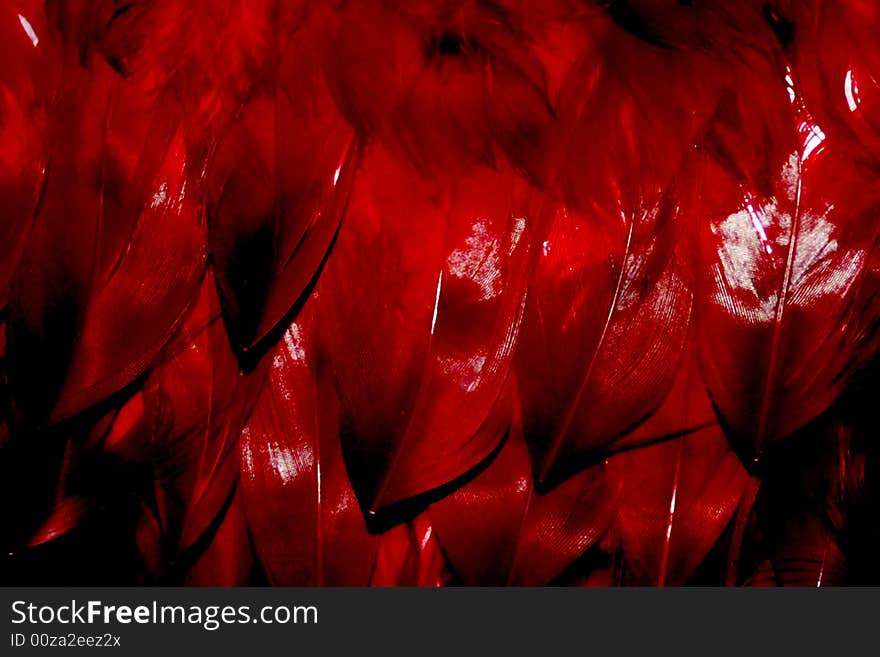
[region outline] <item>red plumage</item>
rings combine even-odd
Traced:
[[[427,178],[377,144],[364,155],[345,220],[345,225],[319,285],[318,315],[321,337],[342,403],[340,436],[353,486],[365,511],[372,512],[449,483],[469,471],[492,452],[502,436],[487,425],[510,368],[526,289],[536,193],[515,172],[477,168],[468,175],[442,179]]]
[[[4,513],[0,575],[4,582],[405,586],[518,585],[844,584],[877,581],[875,453],[871,417],[880,312],[877,241],[876,9],[866,1],[678,2],[671,0],[420,0],[401,7],[382,1],[0,0],[0,506]]]

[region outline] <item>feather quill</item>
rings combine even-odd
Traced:
[[[608,459],[606,467],[610,484],[619,487],[619,503],[615,523],[630,584],[645,585],[685,585],[719,538],[733,516],[749,480],[748,475],[727,443],[719,427],[715,425],[686,437],[617,454]]]
[[[876,271],[877,232],[870,219],[877,211],[880,190],[869,171],[846,156],[816,123],[797,95],[793,74],[778,66],[774,79],[772,60],[761,79],[761,63],[754,64],[750,81],[738,85],[737,99],[720,111],[701,158],[704,173],[693,176],[700,193],[701,221],[693,222],[697,270],[696,315],[698,342],[706,384],[728,430],[746,458],[759,460],[765,450],[796,431],[830,407],[843,390],[848,377],[876,351],[877,296]],[[759,115],[746,105],[759,95],[767,110]]]
[[[689,327],[692,295],[688,272],[676,247],[686,219],[675,181],[691,143],[704,121],[708,121],[713,89],[691,82],[706,63],[691,55],[662,50],[631,38],[601,15],[589,23],[595,43],[585,51],[563,88],[560,115],[570,138],[558,172],[561,201],[552,214],[538,257],[517,356],[517,370],[524,410],[524,426],[539,482],[557,478],[576,461],[597,456],[651,413],[666,396],[676,376]],[[675,80],[658,85],[661,69]]]

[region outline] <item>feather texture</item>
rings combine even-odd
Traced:
[[[0,252],[0,307],[5,306],[9,281],[15,271],[36,209],[45,170],[48,146],[45,134],[46,114],[50,99],[50,91],[58,69],[51,44],[46,37],[47,31],[43,14],[35,4],[7,0],[0,5],[0,36],[5,64],[0,75],[0,208],[0,242],[5,246]],[[39,35],[43,35],[42,44]]]
[[[208,277],[203,283],[198,303],[159,364],[144,382],[142,399],[134,398],[130,403],[135,407],[122,410],[131,415],[110,433],[105,448],[141,474],[143,484],[137,491],[150,518],[143,520],[138,543],[145,560],[159,565],[160,570],[150,575],[161,578],[178,576],[171,568],[192,559],[203,549],[203,537],[217,530],[233,500],[238,479],[238,436],[260,388],[261,375],[257,374],[247,377],[241,374],[224,331],[212,278]]]
[[[464,584],[487,586],[516,585],[549,585],[605,535],[615,517],[616,503],[613,488],[607,484],[603,464],[586,469],[547,493],[536,490],[521,427],[514,425],[499,455],[473,480],[431,506],[429,513],[439,539],[457,575]]]
[[[529,25],[519,22],[517,13],[506,10],[504,3],[444,2],[421,0],[399,7],[359,0],[349,0],[336,12],[325,57],[342,111],[362,133],[378,135],[390,150],[412,162],[419,171],[429,174],[494,162],[496,143],[512,162],[533,181],[546,180],[547,148],[550,144],[553,114],[546,93],[546,79],[540,62],[530,47],[529,32],[545,24],[536,10]]]
[[[53,147],[38,215],[13,284],[10,302],[10,385],[20,414],[31,424],[68,418],[119,390],[145,371],[177,326],[202,274],[205,260],[203,223],[197,202],[199,181],[189,173],[184,134],[174,99],[152,89],[150,80],[125,80],[98,59],[89,70],[70,63],[66,86],[51,118]]]
[[[268,24],[266,38],[272,70],[267,81],[256,87],[220,140],[209,179],[208,205],[210,246],[215,265],[220,295],[231,336],[239,348],[250,351],[296,306],[317,274],[336,235],[350,189],[357,149],[353,131],[335,110],[320,69],[316,41],[320,35],[314,15],[299,19],[285,15],[286,4],[277,3],[275,21]]]
[[[700,352],[707,386],[722,417],[748,458],[760,459],[763,451],[825,411],[837,399],[853,369],[868,361],[875,350],[876,301],[876,232],[870,219],[877,209],[878,187],[868,171],[845,156],[834,142],[825,143],[825,134],[800,101],[789,74],[787,98],[784,84],[768,80],[755,86],[740,85],[739,112],[749,111],[750,120],[733,123],[734,115],[720,115],[706,151],[715,155],[703,159],[704,175],[697,177],[703,221],[694,224],[699,275],[696,308]],[[754,115],[742,105],[759,93],[772,110],[765,115]],[[766,136],[768,148],[746,152],[759,138],[756,133]]]
[[[855,2],[837,3],[824,0],[790,0],[775,7],[772,14],[776,22],[791,26],[797,25],[797,30],[792,30],[789,47],[797,75],[800,93],[818,122],[839,146],[876,168],[880,151],[880,51],[874,37],[880,27],[880,9],[872,2],[861,0]]]
[[[427,179],[378,145],[364,157],[345,221],[345,227],[321,281],[320,326],[342,403],[342,445],[352,482],[363,507],[370,512],[446,484],[474,467],[496,448],[501,435],[481,430],[499,396],[510,367],[526,289],[534,195],[526,183],[510,172],[482,170],[478,176],[448,180]]]
[[[667,395],[677,372],[689,326],[692,295],[688,272],[676,250],[683,224],[681,203],[675,181],[691,143],[703,122],[708,121],[711,91],[691,83],[702,65],[692,55],[670,52],[633,40],[601,16],[589,25],[596,43],[586,51],[563,88],[561,116],[569,136],[559,175],[562,201],[553,214],[541,248],[517,356],[517,369],[524,409],[524,425],[539,481],[547,480],[586,456],[596,456],[649,415]],[[674,86],[659,103],[660,91],[653,88],[661,70],[671,71]]]
[[[345,471],[339,440],[338,401],[329,379],[317,358],[312,301],[306,305],[296,322],[289,327],[274,352],[268,381],[242,434],[241,471],[249,527],[262,564],[273,585],[343,585],[352,586],[435,585],[449,579],[444,558],[426,518],[418,518],[379,535],[369,530]]]
[[[363,0],[0,0],[0,537],[0,579],[6,583],[89,584],[442,586],[455,585],[825,585],[873,583],[879,580],[875,428],[880,280],[876,30],[880,12],[867,0],[717,0],[415,0],[405,3]]]
[[[254,563],[240,491],[238,488],[218,518],[218,522],[207,537],[209,545],[200,551],[192,566],[188,568],[183,583],[187,586],[244,586],[251,582]]]
[[[243,491],[249,526],[257,552],[271,583],[283,585],[367,585],[378,547],[378,537],[370,535],[347,477],[338,438],[338,402],[325,374],[322,380],[316,354],[312,303],[308,303],[298,319],[287,330],[274,352],[268,381],[242,434],[241,465]]]
[[[720,536],[736,510],[749,478],[716,425],[688,436],[660,444],[620,453],[608,459],[606,468],[611,486],[620,486],[620,499],[615,525],[631,583],[645,585],[686,584]]]

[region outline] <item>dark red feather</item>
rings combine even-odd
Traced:
[[[316,360],[312,302],[287,330],[273,353],[268,381],[243,431],[241,439],[241,476],[248,522],[256,549],[270,582],[282,585],[367,585],[378,546],[378,537],[370,535],[345,471],[338,435],[338,403],[325,375],[321,380],[319,365]]]
[[[446,179],[425,178],[377,144],[364,157],[340,237],[322,278],[319,309],[321,331],[342,403],[342,444],[353,485],[364,508],[371,512],[450,482],[478,464],[496,447],[501,436],[481,430],[498,398],[509,370],[525,296],[535,194],[524,181],[511,172],[482,169],[469,176]]]
[[[635,40],[601,15],[590,22],[591,43],[563,87],[561,114],[568,141],[559,173],[562,200],[553,213],[539,252],[517,356],[518,379],[524,410],[524,426],[539,481],[553,477],[575,460],[598,455],[656,409],[667,394],[677,373],[690,321],[692,295],[685,251],[677,248],[686,219],[676,182],[693,139],[708,120],[714,97],[713,86],[693,83],[700,71],[710,70],[708,63],[697,56],[665,50]]]
[[[607,461],[606,468],[610,485],[619,487],[619,500],[615,528],[626,569],[628,583],[644,585],[685,585],[719,538],[733,516],[749,481],[748,475],[728,445],[719,427],[715,425],[686,437],[617,454]]]
[[[89,70],[69,61],[64,90],[50,117],[51,150],[46,182],[37,218],[13,284],[10,302],[10,384],[18,410],[28,423],[54,422],[72,416],[123,388],[146,370],[178,325],[202,275],[205,259],[203,223],[198,203],[200,179],[192,173],[176,99],[155,88],[151,78],[124,79],[98,59]]]
[[[520,22],[518,12],[506,10],[504,3],[444,2],[421,0],[398,7],[361,0],[348,0],[334,14],[325,54],[329,74],[343,112],[362,133],[378,136],[392,151],[412,162],[420,172],[430,174],[454,169],[463,171],[475,164],[491,164],[496,158],[496,145],[533,181],[545,181],[554,116],[547,98],[545,72],[531,46],[530,35],[546,22],[536,2],[529,23]]]
[[[476,478],[430,508],[429,515],[453,569],[464,584],[488,586],[517,585],[522,586],[550,584],[605,535],[616,515],[616,501],[613,487],[609,486],[601,463],[572,477],[549,492],[536,490],[521,428],[515,424],[499,455]]]
[[[338,399],[316,353],[313,313],[314,298],[287,331],[273,353],[269,380],[242,434],[241,469],[247,520],[260,561],[273,585],[435,585],[445,579],[445,561],[432,536],[431,525],[423,518],[396,527],[380,535],[369,530],[347,476],[339,442]]]
[[[318,47],[320,36],[320,15],[288,16],[289,6],[277,2],[273,21],[266,24],[265,38],[269,70],[225,130],[212,163],[208,192],[209,238],[223,308],[232,339],[241,350],[248,351],[261,342],[302,299],[318,273],[335,238],[351,186],[358,150],[353,130],[336,110],[321,71]]]
[[[151,519],[143,521],[138,544],[144,559],[158,563],[161,568],[153,577],[172,577],[177,563],[195,558],[203,548],[202,541],[224,520],[227,509],[232,502],[238,479],[238,437],[259,390],[262,377],[260,372],[246,377],[240,372],[222,323],[213,280],[209,276],[202,285],[199,301],[162,360],[143,384],[143,397],[134,397],[117,417],[117,425],[108,437],[104,448],[143,476],[146,487],[135,489]]]
[[[427,586],[466,585],[832,585],[880,580],[874,413],[880,320],[878,33],[880,11],[867,0],[414,0],[404,3],[362,0],[0,0],[0,580],[7,583]]]
[[[0,209],[0,244],[4,245],[0,253],[0,307],[5,307],[9,281],[16,267],[35,213],[45,171],[48,147],[45,130],[52,87],[56,81],[59,69],[42,10],[36,2],[6,0],[0,4],[0,39],[4,64],[0,73]]]

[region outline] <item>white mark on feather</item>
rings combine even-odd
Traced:
[[[773,250],[768,239],[765,228],[758,213],[756,211],[752,200],[746,199],[745,208],[754,227],[764,245],[765,250],[768,254],[772,254]]]
[[[37,35],[30,22],[22,15],[18,13],[18,18],[23,29],[31,41],[35,48],[39,43],[39,39]]]
[[[673,490],[671,497],[669,506],[667,527],[666,532],[666,540],[669,541],[671,536],[673,525],[672,519],[674,518],[676,509],[677,489],[677,485]]]
[[[826,137],[825,133],[821,129],[818,125],[812,124],[805,122],[801,122],[798,127],[799,130],[804,137],[804,141],[802,161],[806,161],[809,157],[821,147]]]
[[[514,223],[508,255],[512,256],[516,249],[524,232],[526,224],[526,218],[519,216],[514,218]]]
[[[168,187],[167,182],[163,182],[158,190],[154,193],[151,204],[151,208],[155,209],[162,205],[166,201],[167,197],[167,193]]]
[[[442,276],[443,272],[441,271],[438,277],[432,320],[431,325],[431,335],[434,335],[438,314],[440,297],[442,285]]]
[[[483,378],[483,370],[486,365],[487,359],[485,355],[476,355],[465,358],[443,358],[439,359],[439,363],[442,367],[442,371],[452,379],[457,381],[459,388],[466,393],[470,393],[477,389]]]
[[[847,70],[844,83],[844,92],[849,110],[854,113],[858,108],[860,101],[857,81],[854,78],[852,70]]]
[[[433,528],[429,525],[425,532],[420,540],[420,547],[423,551],[428,544],[432,535]]]
[[[794,82],[791,73],[792,73],[791,68],[787,66],[786,71],[785,79],[787,91],[791,102],[794,103],[796,97],[796,93],[794,89]]]
[[[791,242],[793,218],[788,208],[793,208],[796,196],[799,166],[797,154],[793,153],[779,175],[780,186],[784,199],[782,203],[775,197],[760,200],[746,197],[740,211],[730,215],[711,230],[719,237],[718,262],[714,270],[719,292],[715,302],[736,312],[751,316],[750,321],[765,323],[775,321],[778,294],[768,294],[759,282],[771,280],[785,264],[785,253]],[[798,224],[797,250],[793,257],[790,281],[791,301],[797,304],[802,294],[809,294],[810,304],[823,297],[837,299],[848,292],[865,260],[865,250],[843,250],[837,240],[834,222],[828,219],[835,207],[828,204],[822,207],[804,208]],[[758,257],[759,251],[774,255],[774,259]],[[730,299],[736,299],[735,307],[730,307]]]
[[[484,220],[477,220],[474,224],[470,235],[465,240],[464,247],[453,250],[447,258],[447,266],[449,273],[458,278],[469,279],[478,285],[482,292],[482,300],[488,300],[496,297],[502,291],[499,250],[499,241],[490,234]]]
[[[273,469],[278,475],[282,482],[286,484],[293,480],[299,471],[297,463],[291,450],[284,447],[275,442],[269,442],[266,447],[269,460]],[[304,458],[299,459],[302,465],[311,465],[312,457],[310,450],[302,450],[299,455]]]
[[[284,341],[286,349],[293,360],[298,361],[305,360],[306,355],[303,345],[303,340],[301,330],[298,324],[294,323],[284,335]]]

